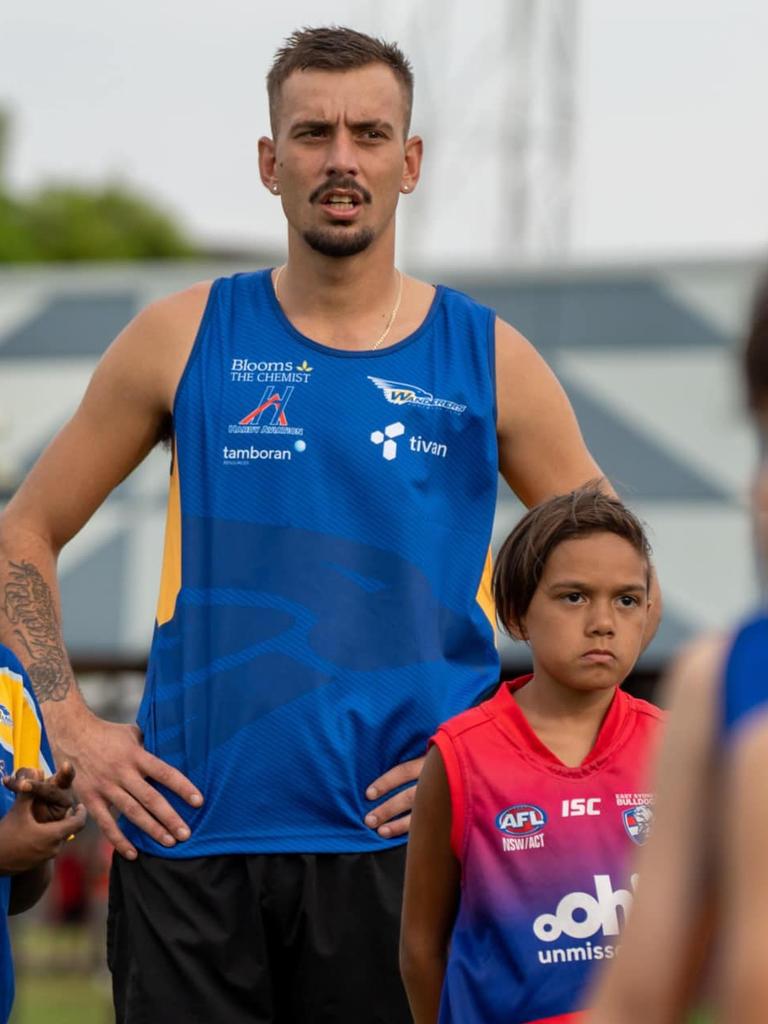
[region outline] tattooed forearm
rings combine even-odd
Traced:
[[[24,561],[20,563],[9,562],[9,580],[5,586],[3,608],[9,622],[15,627],[14,633],[28,653],[27,670],[39,702],[59,701],[65,698],[72,684],[72,677],[63,646],[51,591],[38,569],[30,562]]]

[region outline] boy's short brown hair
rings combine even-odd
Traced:
[[[641,521],[619,500],[604,493],[596,481],[571,492],[548,500],[529,510],[518,523],[502,545],[493,570],[492,586],[498,620],[507,633],[521,624],[540,581],[548,558],[556,546],[565,541],[603,532],[615,534],[627,540],[648,563],[650,573],[650,546]]]
[[[332,26],[331,27],[305,28],[295,31],[277,52],[267,78],[267,86],[272,132],[276,135],[280,91],[285,80],[295,71],[312,70],[332,70],[343,71],[355,69],[377,62],[390,67],[402,86],[405,100],[405,133],[410,125],[413,97],[413,73],[410,63],[398,46],[346,27]]]

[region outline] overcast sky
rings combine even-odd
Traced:
[[[30,188],[49,178],[103,179],[109,175],[134,182],[176,211],[196,236],[216,244],[282,244],[284,229],[278,203],[264,191],[257,177],[256,140],[267,128],[264,76],[275,48],[292,29],[303,24],[342,23],[397,39],[414,61],[417,84],[414,129],[425,136],[427,164],[420,190],[404,202],[401,256],[408,262],[492,263],[510,255],[505,240],[505,190],[513,171],[502,143],[513,41],[509,32],[511,0],[401,0],[256,3],[252,0],[133,0],[128,4],[104,0],[37,0],[26,4],[5,4],[0,15],[0,100],[14,115],[14,135],[8,173],[14,187]],[[578,36],[578,71],[574,90],[576,155],[572,204],[571,253],[575,259],[644,255],[713,255],[768,246],[768,60],[768,3],[756,0],[582,0]]]

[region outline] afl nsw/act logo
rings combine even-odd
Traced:
[[[8,726],[12,726],[12,717],[8,708],[4,705],[0,703],[0,724]]]
[[[496,819],[496,827],[503,833],[513,836],[534,836],[543,830],[547,822],[546,813],[540,808],[534,805],[522,804],[512,806],[500,812]]]

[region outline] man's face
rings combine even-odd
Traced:
[[[343,72],[313,70],[293,72],[283,84],[278,105],[275,140],[260,140],[262,181],[277,184],[289,225],[312,249],[332,257],[350,256],[362,251],[386,233],[394,231],[394,214],[402,185],[417,181],[422,147],[418,139],[405,140],[406,98],[402,87],[392,70],[382,63],[374,63],[358,69]]]

